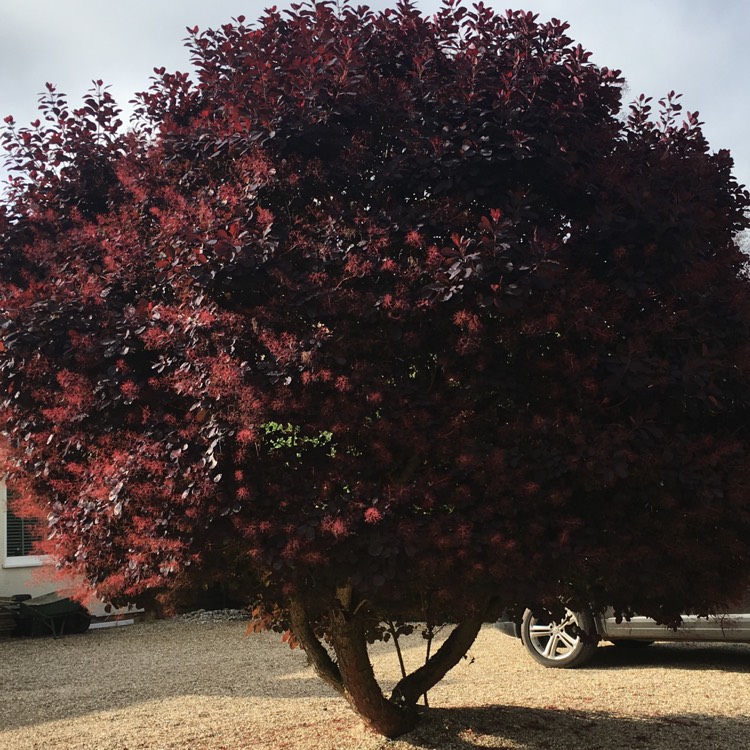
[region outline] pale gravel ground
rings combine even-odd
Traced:
[[[593,666],[578,671],[546,670],[534,664],[517,642],[487,625],[469,655],[430,695],[431,710],[418,730],[396,741],[387,741],[365,730],[354,715],[307,667],[304,652],[289,650],[274,633],[246,636],[244,623],[165,621],[59,638],[0,640],[0,749],[27,750],[401,750],[504,748],[508,750],[692,750],[743,750],[750,747],[750,645],[656,645],[635,653],[602,646]],[[373,662],[387,684],[399,676],[393,647],[381,644],[374,651]],[[417,636],[406,645],[406,662],[416,667],[423,658],[423,644]]]

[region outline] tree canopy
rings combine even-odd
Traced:
[[[130,600],[192,580],[221,580],[242,593],[265,625],[293,629],[322,676],[380,731],[395,736],[411,725],[415,700],[464,654],[482,621],[498,607],[558,600],[651,613],[667,621],[687,610],[705,612],[734,596],[747,581],[750,550],[749,288],[736,234],[748,226],[749,194],[734,180],[729,152],[710,152],[696,113],[684,113],[673,91],[654,108],[647,97],[623,108],[621,72],[597,66],[559,20],[448,2],[430,19],[405,2],[385,12],[321,1],[208,30],[188,29],[194,75],[157,69],[150,88],[137,96],[132,128],[123,130],[117,105],[100,81],[77,109],[49,84],[38,121],[24,128],[8,117],[2,139],[15,175],[0,210],[0,418],[9,443],[8,471],[49,524],[47,548],[106,600]],[[386,700],[368,681],[364,640],[379,634],[378,621],[459,622],[445,646]],[[334,654],[317,639],[325,632]]]

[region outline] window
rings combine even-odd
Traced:
[[[6,568],[13,567],[26,567],[39,565],[43,563],[45,557],[35,554],[34,543],[41,538],[41,530],[39,522],[20,518],[8,507],[13,499],[13,491],[7,488],[7,503],[0,503],[0,512],[5,504],[5,520],[4,561],[2,567]],[[3,489],[3,484],[0,480],[0,495],[4,494]],[[5,499],[0,496],[0,500]]]
[[[34,542],[40,538],[38,527],[38,522],[20,518],[9,509],[7,510],[6,553],[8,557],[18,557],[31,555]],[[8,490],[8,500],[12,500],[12,493]]]

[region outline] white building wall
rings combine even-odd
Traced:
[[[4,480],[0,479],[0,597],[7,597],[16,594],[28,594],[36,596],[48,593],[72,585],[74,581],[62,581],[54,576],[52,568],[48,559],[41,556],[8,557],[7,552],[7,488]]]
[[[73,594],[78,586],[74,577],[62,577],[55,571],[52,561],[44,556],[7,556],[7,489],[5,481],[0,477],[0,597],[8,597],[18,594],[28,594],[33,597],[57,591],[67,595]],[[104,603],[99,601],[83,601],[93,616],[102,617],[109,614],[116,615],[143,611],[130,607],[106,612]]]

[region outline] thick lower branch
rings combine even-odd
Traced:
[[[303,647],[310,662],[318,675],[339,694],[344,695],[344,686],[340,670],[314,632],[309,620],[305,607],[298,600],[292,600],[290,606],[290,614],[293,633]]]
[[[342,606],[331,611],[331,637],[337,660],[344,684],[344,694],[355,712],[364,720],[366,724],[379,733],[391,738],[399,736],[413,728],[417,722],[417,715],[411,706],[398,706],[385,698],[375,677],[369,657],[362,613]]]
[[[466,619],[457,625],[443,644],[422,666],[402,679],[395,687],[390,700],[396,704],[408,707],[416,705],[419,698],[426,693],[446,675],[465,655],[475,640],[484,621],[484,611]]]

